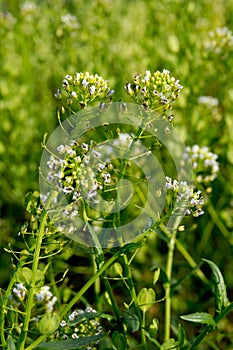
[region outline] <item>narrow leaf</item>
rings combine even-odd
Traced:
[[[179,345],[182,346],[184,344],[185,336],[185,332],[183,328],[182,328],[180,324],[179,325],[178,334],[177,336]]]
[[[160,268],[159,268],[155,270],[153,277],[153,284],[156,284],[159,278],[160,272]]]
[[[15,345],[13,339],[11,335],[9,335],[7,339],[7,349],[10,350],[16,350],[16,346]]]
[[[198,323],[210,325],[214,327],[216,326],[216,324],[212,315],[211,314],[202,312],[200,313],[196,312],[198,313],[189,314],[184,316],[180,316],[182,320],[183,319],[184,320],[193,322]]]
[[[100,334],[98,335],[90,336],[83,338],[75,339],[63,340],[59,340],[51,342],[46,342],[42,343],[35,347],[35,350],[67,350],[78,349],[79,347],[86,346],[92,343],[94,343],[98,341],[102,338],[106,336],[106,334]]]
[[[206,259],[201,259],[204,261],[209,264],[210,267],[213,273],[214,278],[215,282],[215,303],[216,313],[219,314],[221,313],[222,309],[226,307],[228,303],[228,300],[227,295],[225,282],[221,272],[216,264],[211,261]]]

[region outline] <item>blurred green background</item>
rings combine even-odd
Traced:
[[[213,189],[206,208],[206,214],[197,220],[185,220],[186,230],[180,234],[180,240],[198,263],[202,257],[215,261],[223,273],[227,284],[229,298],[233,300],[233,266],[232,262],[233,244],[233,171],[233,36],[233,2],[229,0],[201,0],[197,1],[175,0],[146,1],[102,0],[54,0],[42,1],[1,0],[0,5],[0,164],[0,268],[1,284],[4,285],[9,277],[10,256],[3,250],[10,244],[18,251],[23,245],[17,235],[20,227],[27,218],[24,208],[24,198],[27,191],[38,189],[38,168],[42,151],[41,143],[44,133],[53,131],[57,123],[56,116],[56,102],[54,94],[61,83],[65,74],[73,74],[80,71],[88,71],[92,74],[97,73],[109,81],[110,86],[115,90],[114,101],[130,101],[124,90],[124,83],[138,73],[142,73],[148,69],[152,71],[167,69],[179,80],[184,87],[174,109],[174,123],[187,145],[197,144],[210,147],[211,151],[217,153],[221,171],[213,184]],[[159,246],[153,251],[145,247],[141,256],[145,270],[151,268],[146,263],[146,257],[149,253],[157,263],[164,260]],[[192,288],[180,292],[181,298],[192,298]],[[200,96],[212,96],[205,103]]]

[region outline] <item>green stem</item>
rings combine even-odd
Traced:
[[[210,283],[204,274],[200,269],[195,261],[191,256],[189,253],[179,241],[180,240],[176,240],[175,244],[177,249],[182,255],[193,269],[197,269],[195,271],[195,273],[200,279],[203,283],[208,284]]]
[[[100,291],[100,280],[99,278],[95,281],[94,285],[95,297],[96,299],[95,300],[97,304],[97,298],[99,297]],[[93,262],[94,274],[98,271],[98,267],[97,267],[98,265],[95,258],[95,257],[94,253],[92,259]]]
[[[174,229],[171,236],[170,240],[168,244],[168,254],[166,270],[167,281],[165,284],[165,327],[164,342],[168,340],[170,337],[171,317],[171,281],[172,273],[173,259],[175,246],[177,229]]]
[[[145,329],[145,312],[143,311],[142,319],[141,328],[141,341],[143,348],[143,349],[147,350],[146,338]]]
[[[37,235],[35,249],[33,257],[32,270],[32,275],[29,287],[28,295],[26,304],[25,313],[25,317],[23,323],[22,330],[19,339],[18,346],[18,350],[24,350],[26,339],[27,337],[29,324],[31,316],[31,313],[33,305],[33,298],[35,290],[36,280],[36,275],[38,267],[40,256],[40,252],[45,229],[46,225],[46,222],[48,214],[47,209],[49,206],[51,202],[54,195],[53,190],[50,194],[42,213],[41,216],[40,224],[39,229]]]
[[[114,262],[121,253],[121,251],[119,251],[115,254],[104,263],[101,267],[87,282],[79,291],[73,298],[65,307],[60,314],[61,319],[77,302],[80,298],[90,287],[103,272]]]
[[[131,298],[132,298],[135,309],[136,315],[138,316],[140,323],[140,335],[142,348],[143,350],[147,350],[146,338],[145,333],[145,319],[142,318],[140,309],[138,303],[137,296],[130,268],[129,267],[130,264],[129,263],[128,258],[126,254],[124,254],[123,259],[123,263],[125,274],[126,275],[130,293]],[[142,316],[145,317],[145,315]]]
[[[92,238],[95,248],[93,248],[93,254],[95,258],[95,262],[94,260],[95,266],[95,274],[99,270],[104,263],[104,256],[102,248],[96,233],[91,226],[88,221],[88,214],[87,216],[88,207],[84,205],[83,215],[85,223],[88,228]],[[102,275],[105,287],[106,290],[109,295],[114,313],[118,321],[119,323],[120,321],[120,315],[116,301],[110,284],[107,278],[106,280],[104,275]],[[95,287],[99,288],[99,277],[95,282]]]
[[[1,307],[0,318],[0,332],[1,336],[0,337],[3,348],[6,347],[7,344],[5,338],[4,329],[4,325],[5,317],[7,310],[7,304],[13,287],[15,283],[15,279],[17,271],[22,267],[23,267],[27,259],[27,256],[26,256],[22,258],[18,264],[15,271],[14,271],[13,275],[10,280],[9,284],[6,291],[5,292]]]
[[[232,239],[231,237],[231,233],[228,231],[226,227],[221,220],[219,216],[216,212],[210,201],[209,200],[208,207],[208,211],[209,213],[216,225],[219,229],[223,235],[226,239]]]
[[[193,259],[189,253],[185,248],[180,241],[176,239],[175,244],[177,249],[182,255],[186,260],[192,268],[196,270],[195,273],[200,279],[203,283],[208,284],[209,284],[209,282],[208,280],[200,269],[198,265],[194,259]],[[161,225],[160,228],[165,235],[166,235],[166,239],[162,237],[167,243],[169,239],[170,241],[171,236],[165,227]],[[159,232],[157,229],[156,232],[159,236]],[[161,235],[160,236],[161,238]]]
[[[79,291],[73,298],[65,307],[61,312],[59,315],[61,320],[65,315],[66,315],[69,310],[73,307],[82,296],[99,277],[118,257],[122,252],[121,253],[121,249],[103,264],[101,268],[97,271]],[[47,335],[42,335],[24,350],[31,350],[33,349],[44,340],[49,336]]]
[[[112,308],[118,322],[119,324],[120,322],[120,314],[117,303],[115,299],[115,297],[113,293],[112,288],[108,279],[105,278],[105,276],[103,276],[104,284],[106,290],[110,298],[112,306]]]

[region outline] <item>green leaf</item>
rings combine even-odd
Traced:
[[[171,338],[169,339],[161,345],[161,346],[160,350],[164,350],[177,349],[177,347],[178,343],[176,342],[174,338]]]
[[[16,281],[21,283],[24,284],[30,285],[31,283],[32,276],[32,272],[30,268],[26,267],[23,267],[21,270],[17,271],[16,276]],[[44,281],[44,272],[40,271],[42,270],[37,270],[36,273],[36,281],[34,281],[38,284]]]
[[[200,313],[196,312],[198,313],[189,314],[184,316],[179,316],[184,320],[189,321],[197,323],[205,324],[213,326],[215,329],[216,325],[216,324],[212,315],[211,314],[202,312]]]
[[[88,337],[76,339],[63,340],[59,340],[51,342],[45,342],[40,344],[33,349],[37,350],[65,350],[78,349],[79,347],[86,346],[92,343],[94,343],[98,341],[102,338],[106,336],[106,334],[100,334],[98,335],[88,336]]]
[[[21,283],[23,284],[27,283],[25,284],[29,285],[31,281],[32,273],[31,269],[30,269],[27,267],[23,267],[22,269],[17,271],[16,276],[16,281]]]
[[[16,347],[14,343],[13,338],[10,334],[7,339],[7,349],[10,350],[16,350]]]
[[[112,335],[112,341],[114,346],[117,350],[119,349],[123,350],[127,349],[127,344],[125,338],[123,334],[118,332],[119,331],[114,331]]]
[[[160,274],[160,268],[157,268],[154,273],[153,278],[153,284],[155,285],[157,282],[159,278]]]
[[[25,201],[25,207],[28,212],[32,214],[36,214],[36,212],[40,202],[40,196],[39,192],[35,191],[33,192],[29,192],[26,194]]]
[[[210,267],[213,273],[214,278],[215,282],[215,305],[216,313],[219,314],[220,314],[223,308],[227,307],[228,301],[226,289],[226,286],[224,282],[224,279],[221,272],[216,264],[211,261],[206,259],[201,259],[204,261],[209,264]]]
[[[152,288],[146,289],[148,288],[144,288],[139,292],[138,297],[138,302],[140,309],[144,312],[145,312],[151,308],[155,302],[155,293],[153,289]]]
[[[180,324],[179,325],[178,334],[177,336],[179,345],[181,346],[184,345],[185,336],[185,332],[183,328],[182,328]]]
[[[60,324],[60,319],[58,315],[56,314],[51,315],[51,314],[46,313],[39,322],[38,325],[39,332],[42,334],[49,334],[47,335],[54,333],[58,328]]]
[[[126,325],[129,332],[133,332],[138,331],[138,330],[140,326],[140,322],[138,316],[134,314],[129,312],[125,312],[124,321],[125,325]]]
[[[155,318],[154,318],[150,326],[149,327],[149,334],[151,338],[154,338],[156,335],[158,331],[159,325],[159,320]]]

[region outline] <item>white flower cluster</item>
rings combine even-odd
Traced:
[[[167,191],[171,192],[171,191],[175,194],[175,198],[177,202],[181,205],[182,209],[184,206],[184,213],[185,215],[189,215],[191,214],[195,217],[197,217],[205,213],[202,208],[202,207],[205,203],[203,197],[201,195],[201,191],[195,191],[193,187],[189,185],[188,185],[186,181],[182,181],[172,180],[170,177],[166,176],[166,187]]]
[[[217,176],[217,174],[219,171],[219,164],[217,160],[218,156],[215,154],[209,151],[209,148],[205,146],[201,147],[198,145],[194,145],[191,147],[187,147],[185,152],[183,155],[182,166],[185,166],[186,162],[187,159],[191,159],[194,172],[196,176],[196,180],[198,183],[202,183],[207,184],[214,180]]]
[[[76,310],[67,316],[67,318],[62,320],[60,324],[60,329],[56,332],[56,337],[60,339],[77,339],[83,337],[94,335],[98,335],[102,333],[103,329],[98,320],[96,320],[98,315],[96,310],[90,307],[86,307],[85,310],[81,309]],[[90,350],[94,348],[88,346],[85,350]],[[94,344],[98,346],[98,342]]]
[[[98,202],[96,198],[98,190],[102,190],[104,186],[111,183],[111,175],[109,171],[113,169],[111,163],[101,160],[102,154],[94,149],[94,147],[83,142],[80,146],[76,141],[72,141],[67,145],[62,144],[57,147],[57,151],[62,157],[62,159],[52,154],[48,159],[47,164],[50,170],[47,176],[48,181],[62,190],[65,195],[72,195],[72,202],[78,203],[81,197],[96,202]]]
[[[57,148],[57,155],[51,154],[46,162],[49,169],[47,176],[47,181],[50,187],[54,189],[58,194],[54,196],[52,206],[56,209],[54,210],[56,217],[57,227],[60,232],[65,232],[70,236],[76,232],[78,219],[82,206],[84,202],[94,206],[99,204],[100,199],[99,194],[113,183],[111,174],[114,169],[110,161],[106,159],[106,155],[96,150],[92,142],[88,144],[84,142],[79,145],[76,141],[72,141],[68,144],[60,144]],[[48,195],[43,194],[41,197],[42,202],[46,201]]]
[[[45,303],[46,309],[51,312],[54,308],[54,304],[56,303],[57,299],[57,297],[56,297],[51,293],[50,288],[49,286],[43,286],[35,295],[36,298],[39,303]]]
[[[17,20],[16,19],[12,14],[11,12],[1,11],[0,12],[0,23],[1,33],[3,33],[3,29],[8,30],[12,30]]]
[[[16,297],[15,304],[19,305],[20,304],[19,301],[21,302],[22,301],[25,299],[27,293],[27,289],[25,287],[22,283],[16,283],[14,289],[13,287],[12,294],[10,296],[10,300],[13,300],[15,296]]]
[[[43,304],[44,307],[46,311],[53,311],[55,303],[56,303],[57,299],[51,292],[49,286],[42,286],[35,294],[35,301],[38,306],[40,305],[38,304]],[[19,307],[26,297],[28,292],[27,288],[22,284],[24,283],[16,283],[9,298],[11,306],[15,306]]]
[[[78,104],[82,109],[87,107],[87,104],[99,97],[103,98],[107,97],[111,97],[115,90],[111,90],[108,86],[108,82],[101,77],[97,74],[93,75],[88,72],[84,73],[80,72],[72,76],[67,74],[63,80],[62,89],[59,88],[54,96],[58,99],[61,100],[65,99],[66,105]]]
[[[225,55],[229,49],[232,49],[233,45],[233,36],[231,31],[226,27],[221,27],[223,28],[216,28],[216,30],[212,31],[209,32],[209,39],[205,46],[208,51],[217,54],[221,54]]]
[[[183,87],[180,84],[178,80],[171,76],[169,71],[165,69],[161,72],[157,71],[152,74],[149,70],[143,75],[138,73],[134,78],[134,83],[126,83],[125,88],[128,94],[134,98],[137,103],[141,103],[144,107],[148,107],[152,109],[162,106],[166,110],[171,108],[171,104],[174,100],[178,98],[180,92]]]
[[[217,107],[219,104],[219,103],[218,99],[211,96],[200,96],[198,99],[198,103],[204,105],[208,108],[210,109],[213,108]]]
[[[27,20],[32,20],[35,15],[39,14],[39,9],[37,5],[33,2],[29,1],[27,2],[26,2],[20,7],[21,13]]]
[[[69,13],[67,13],[61,16],[61,17],[59,26],[57,27],[56,34],[59,38],[64,36],[64,39],[67,35],[71,38],[77,37],[77,29],[80,27],[77,17]]]
[[[69,29],[74,30],[78,28],[79,26],[79,24],[76,16],[70,14],[70,13],[66,13],[68,14],[62,16],[61,19],[61,23],[62,21],[63,26]]]

